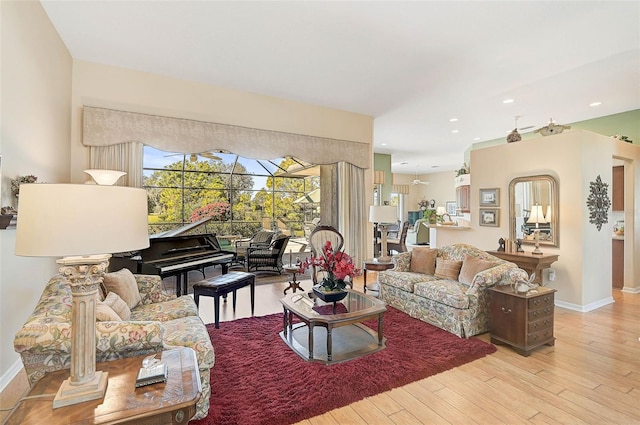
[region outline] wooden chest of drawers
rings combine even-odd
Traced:
[[[556,290],[544,287],[539,287],[536,293],[516,294],[511,286],[498,286],[490,289],[491,297],[490,330],[491,342],[511,345],[515,351],[524,356],[528,356],[534,348],[547,344],[553,346],[555,341],[553,329],[554,323],[554,294]]]

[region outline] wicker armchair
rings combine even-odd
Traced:
[[[242,262],[246,261],[247,252],[248,248],[268,248],[270,245],[275,234],[274,232],[266,230],[261,230],[256,233],[249,239],[241,239],[235,241],[235,249],[237,261]]]
[[[254,270],[257,271],[261,270],[274,271],[281,274],[283,270],[283,263],[282,258],[289,240],[290,236],[280,234],[276,236],[268,247],[260,246],[248,246],[246,255],[247,261],[247,270],[250,271]]]

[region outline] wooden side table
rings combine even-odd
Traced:
[[[187,424],[196,411],[195,405],[201,396],[201,382],[195,353],[192,349],[183,347],[161,352],[161,360],[168,365],[168,381],[137,388],[135,386],[136,377],[145,355],[96,364],[96,370],[108,372],[108,385],[104,399],[89,401],[69,406],[53,409],[52,404],[53,398],[63,380],[69,377],[69,369],[46,374],[29,392],[27,396],[35,396],[45,394],[54,394],[50,397],[24,400],[8,418],[6,424],[24,425],[33,424],[61,425],[78,424],[136,424],[140,425],[165,424]]]
[[[531,291],[526,293],[515,293],[512,286],[495,286],[490,288],[491,300],[490,323],[490,339],[492,343],[501,343],[509,345],[518,353],[525,356],[529,356],[532,350],[542,345],[554,346],[554,294],[557,290],[539,286],[535,292]]]
[[[533,282],[541,285],[543,284],[542,271],[547,268],[558,259],[558,255],[552,254],[535,255],[529,252],[518,252],[486,251],[491,255],[516,264],[530,275],[535,272],[536,276]]]
[[[394,267],[393,261],[382,261],[375,259],[369,259],[363,261],[363,269],[364,289],[364,293],[366,293],[368,288],[367,289],[367,271],[382,271],[390,269]],[[369,288],[369,289],[373,291],[377,291],[380,289],[373,288]]]
[[[304,292],[304,288],[300,287],[300,281],[297,281],[297,273],[299,273],[300,265],[290,264],[288,265],[284,265],[283,268],[285,271],[292,275],[292,280],[289,281],[289,286],[284,289],[284,296],[289,289],[293,289],[294,294],[298,289]]]

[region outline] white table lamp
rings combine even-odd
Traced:
[[[147,208],[147,192],[142,189],[111,186],[68,184],[22,184],[20,190],[20,198],[16,234],[15,254],[21,256],[52,257],[66,257],[57,261],[60,266],[60,273],[69,279],[72,296],[72,321],[70,377],[62,383],[53,402],[54,408],[75,404],[104,397],[108,376],[107,372],[96,372],[96,341],[95,312],[98,288],[112,253],[142,249],[149,246]]]
[[[376,230],[379,226],[381,235],[381,252],[378,259],[382,261],[387,261],[391,258],[387,254],[387,228],[388,224],[395,223],[397,220],[397,207],[385,205],[373,205],[375,206],[370,206],[369,217],[370,222],[374,223],[374,253],[375,251],[377,237]]]
[[[543,254],[539,247],[539,223],[547,223],[547,219],[544,217],[542,206],[535,204],[532,209],[529,217],[527,221],[528,224],[534,224],[535,222],[536,227],[534,231],[535,248],[532,252],[532,254],[541,255]],[[550,208],[547,213],[550,217]]]

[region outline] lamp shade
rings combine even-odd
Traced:
[[[373,223],[395,223],[397,220],[397,207],[393,206],[383,205],[377,205],[375,206],[370,206],[369,221]]]
[[[545,219],[546,222],[549,223],[551,222],[552,214],[551,205],[548,205],[546,210]]]
[[[95,183],[102,185],[114,185],[119,178],[127,174],[128,173],[116,170],[98,169],[88,169],[83,171],[91,176]]]
[[[548,223],[545,219],[541,205],[534,205],[531,211],[531,213],[527,221],[527,223],[531,224],[542,223]]]
[[[439,215],[443,215],[447,212],[446,211],[445,207],[441,206],[438,206],[436,209],[436,214]]]
[[[22,184],[20,190],[20,195],[16,235],[15,254],[22,256],[60,257],[69,256],[81,256],[129,251],[149,247],[147,216],[147,195],[145,190],[130,187],[68,184]]]

